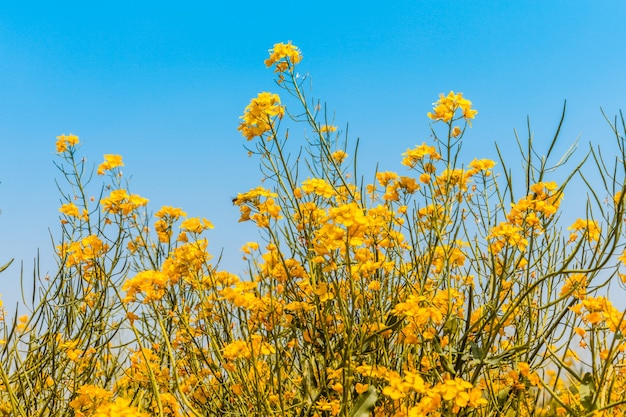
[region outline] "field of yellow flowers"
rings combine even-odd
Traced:
[[[165,206],[149,216],[148,199],[131,192],[122,172],[123,156],[108,153],[94,172],[82,156],[77,135],[59,135],[56,145],[62,179],[61,233],[57,245],[58,273],[35,281],[36,292],[28,315],[18,316],[4,310],[0,319],[0,416],[73,416],[351,416],[622,416],[626,411],[626,312],[616,309],[605,294],[626,282],[625,220],[626,155],[623,118],[608,123],[616,140],[609,159],[592,147],[560,184],[549,179],[573,154],[553,163],[557,133],[543,156],[531,141],[521,143],[525,175],[514,179],[504,160],[464,159],[459,149],[477,111],[462,93],[441,94],[430,113],[433,141],[408,148],[401,158],[402,172],[380,171],[368,182],[358,170],[356,146],[352,149],[305,88],[305,79],[295,70],[303,58],[299,48],[289,43],[275,45],[264,65],[273,69],[287,106],[278,94],[261,91],[245,108],[239,128],[249,151],[259,162],[265,181],[234,199],[242,220],[258,227],[258,240],[242,246],[247,273],[239,276],[222,269],[208,251],[207,231],[214,227],[208,219],[188,217],[181,207]],[[561,202],[575,176],[589,187],[581,196],[573,224],[560,222]],[[289,126],[308,132],[304,138],[289,137]],[[586,180],[590,174],[601,176],[600,187]]]

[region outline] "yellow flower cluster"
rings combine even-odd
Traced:
[[[524,230],[522,227],[506,222],[501,222],[500,224],[492,228],[488,237],[490,241],[489,248],[491,253],[495,254],[499,254],[504,247],[514,247],[523,253],[528,245],[528,240],[525,236]]]
[[[321,134],[325,134],[335,132],[337,131],[337,126],[331,125],[327,125],[325,124],[320,126],[318,132]]]
[[[183,221],[180,228],[185,231],[197,234],[201,233],[205,230],[214,228],[213,224],[208,220],[204,218],[200,219],[201,218],[190,218]]]
[[[299,49],[290,43],[278,43],[269,51],[270,55],[269,58],[265,60],[265,64],[268,68],[275,64],[276,66],[275,72],[282,73],[294,65],[298,64],[302,59],[302,55]]]
[[[274,347],[270,344],[261,340],[261,335],[253,335],[249,343],[243,340],[237,340],[230,343],[223,348],[222,353],[224,357],[229,360],[242,359],[248,359],[256,357],[260,355],[269,355],[275,353]]]
[[[128,215],[140,207],[146,206],[149,200],[136,194],[131,194],[129,195],[125,189],[120,189],[116,190],[112,190],[109,196],[102,199],[101,201],[102,209],[105,213],[114,214]]]
[[[469,167],[476,172],[484,172],[488,177],[490,174],[490,170],[496,165],[495,161],[494,161],[487,159],[476,159],[476,158],[468,164]]]
[[[56,149],[58,153],[63,153],[67,151],[70,146],[76,146],[79,142],[79,137],[70,133],[69,135],[63,135],[57,136]]]
[[[267,92],[263,92],[258,94],[257,98],[252,99],[249,105],[245,108],[244,115],[239,118],[243,120],[237,128],[247,140],[251,140],[256,137],[260,137],[274,129],[275,118],[282,119],[285,110],[281,104],[279,95]]]
[[[626,331],[626,321],[625,321],[622,313],[617,310],[609,300],[605,296],[591,297],[583,297],[580,302],[571,308],[575,313],[583,317],[583,321],[592,325],[598,325],[602,322],[605,322],[610,328],[613,333],[619,331],[623,333]]]
[[[332,185],[323,179],[317,178],[311,178],[313,179],[308,179],[303,182],[300,188],[303,192],[307,194],[311,194],[311,193],[324,198],[330,198],[336,194],[336,192]]]
[[[436,161],[442,158],[436,150],[434,146],[426,145],[426,142],[421,145],[417,146],[413,149],[407,149],[407,152],[403,153],[404,158],[401,163],[406,166],[410,168],[414,168],[418,162],[423,160],[424,157],[429,157],[431,161]]]
[[[148,270],[139,272],[135,277],[126,280],[121,289],[127,293],[123,302],[132,302],[136,300],[137,294],[146,294],[143,300],[144,304],[154,300],[159,300],[164,296],[166,288],[170,280],[166,274],[160,271],[153,271]]]
[[[256,188],[245,193],[240,193],[233,201],[234,204],[239,206],[241,214],[239,222],[252,220],[261,228],[267,228],[270,224],[270,220],[277,220],[282,218],[281,211],[281,207],[276,202],[274,198],[278,195],[261,187]]]
[[[446,403],[450,404],[450,408],[453,413],[457,413],[462,409],[468,407],[476,408],[487,404],[487,400],[482,397],[482,391],[478,388],[474,388],[472,384],[459,378],[449,379],[431,386],[423,380],[418,373],[407,371],[401,376],[397,373],[393,371],[388,371],[385,377],[389,384],[384,388],[382,393],[393,400],[399,400],[413,393],[420,394],[421,398],[417,404],[408,408],[407,414],[411,416],[427,416],[437,412]]]
[[[518,225],[526,224],[532,226],[539,225],[537,214],[551,219],[558,210],[563,196],[555,182],[540,182],[530,186],[531,193],[526,196],[513,205],[510,212],[506,218],[511,222]]]
[[[560,292],[560,296],[568,295],[571,293],[575,298],[582,299],[586,297],[588,283],[586,275],[581,273],[575,273],[568,277]]]
[[[106,254],[109,248],[108,244],[102,242],[102,241],[97,235],[91,235],[84,238],[79,242],[75,242],[65,243],[56,247],[60,258],[65,260],[67,267],[72,267],[84,263],[90,263]]]
[[[596,220],[588,220],[578,219],[567,229],[573,231],[570,237],[570,241],[576,240],[578,236],[576,232],[582,232],[585,239],[590,242],[598,242],[601,234],[601,230]]]
[[[211,255],[207,252],[208,244],[207,239],[198,239],[198,240],[185,243],[175,248],[163,262],[162,266],[162,270],[171,282],[175,283],[184,278],[187,282],[194,283],[201,279],[207,262],[211,259]]]
[[[67,203],[62,205],[59,209],[60,212],[69,217],[77,218],[84,221],[88,221],[88,213],[87,209],[83,209],[82,212],[79,209],[74,203]],[[67,221],[63,220],[62,222],[64,223]]]
[[[128,400],[117,398],[112,402],[105,403],[98,407],[95,411],[90,417],[148,417],[150,414],[143,412],[139,411],[136,407],[130,405]]]
[[[98,166],[97,171],[97,175],[104,175],[104,173],[118,167],[124,166],[121,155],[109,154],[104,154],[104,161]]]
[[[472,102],[463,97],[463,93],[455,93],[452,90],[446,97],[442,92],[438,101],[433,104],[433,112],[428,112],[427,114],[430,119],[437,121],[443,121],[444,123],[448,123],[454,120],[455,114],[459,108],[462,112],[462,116],[467,122],[474,118],[477,113],[477,110],[472,109]]]
[[[443,196],[448,195],[450,191],[456,189],[457,193],[456,195],[460,196],[459,192],[465,192],[468,188],[468,184],[477,171],[475,170],[468,170],[460,168],[451,169],[447,168],[435,178],[435,183],[436,187],[435,194],[438,196]]]
[[[69,403],[72,408],[76,417],[148,417],[148,414],[140,411],[135,407],[130,405],[130,401],[121,398],[117,398],[112,401],[113,393],[93,385],[82,385],[76,392],[76,398]]]
[[[341,150],[337,150],[331,154],[332,159],[336,162],[334,163],[340,164],[346,159],[348,155],[345,151]]]
[[[170,206],[164,206],[154,214],[159,219],[155,222],[154,226],[159,242],[164,243],[169,243],[172,236],[172,225],[181,217],[186,217],[188,214],[181,209]]]

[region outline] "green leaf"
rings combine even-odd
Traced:
[[[579,394],[581,403],[585,408],[586,411],[591,411],[597,409],[594,400],[596,391],[594,382],[591,373],[587,372],[582,379],[581,384],[579,390]]]
[[[454,335],[458,332],[459,326],[459,322],[460,320],[456,317],[450,316],[446,321],[443,327],[443,330],[444,334],[449,335]]]
[[[359,396],[350,414],[350,417],[369,417],[375,406],[378,395],[376,388],[370,385],[368,389],[363,393]]]

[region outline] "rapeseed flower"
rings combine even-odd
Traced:
[[[486,173],[484,174],[488,176],[490,175],[490,170],[496,165],[495,161],[487,159],[475,159],[467,165],[476,172],[482,171]]]
[[[124,166],[121,155],[109,154],[104,154],[104,161],[98,166],[97,171],[97,175],[104,175],[105,172],[113,169],[119,167]]]
[[[575,231],[573,232],[578,232],[582,231],[585,238],[590,242],[597,242],[599,239],[601,234],[601,230],[598,224],[595,220],[584,220],[579,218],[567,229]]]
[[[523,229],[519,226],[506,222],[501,222],[500,224],[491,228],[488,238],[490,240],[489,245],[490,252],[497,255],[505,246],[514,247],[523,252],[525,250],[529,243],[527,238],[525,237]]]
[[[201,218],[190,218],[183,221],[180,227],[182,230],[194,233],[201,233],[205,230],[214,228],[213,224],[208,220],[204,218],[200,219]]]
[[[139,411],[137,407],[130,405],[130,401],[121,398],[117,398],[112,402],[106,402],[99,407],[91,417],[148,417],[147,413]],[[164,396],[164,393],[159,395]]]
[[[311,178],[313,179],[308,179],[302,182],[301,189],[304,192],[308,194],[312,193],[325,198],[330,198],[336,194],[336,192],[332,185],[327,182],[323,179],[317,178]]]
[[[275,43],[273,49],[269,50],[270,57],[264,61],[265,64],[268,68],[276,64],[275,72],[282,73],[294,65],[300,63],[302,59],[302,55],[299,49],[294,45],[290,43]]]
[[[245,108],[243,116],[239,117],[242,121],[239,126],[238,129],[247,140],[251,140],[255,137],[260,137],[273,129],[275,118],[282,119],[285,110],[281,104],[279,95],[266,92],[261,92],[256,98],[252,99],[249,105]]]
[[[63,153],[67,151],[68,147],[77,145],[79,142],[79,137],[70,133],[69,135],[63,135],[57,136],[56,149],[58,153]]]
[[[81,219],[86,221],[88,218],[88,213],[86,209],[82,209],[82,214],[79,208],[73,203],[67,203],[62,205],[59,209],[61,213],[69,217],[73,217]]]
[[[340,164],[344,161],[347,156],[348,156],[346,152],[342,150],[337,150],[331,154],[332,159],[336,162],[334,163]]]
[[[171,206],[163,206],[160,210],[155,213],[155,216],[161,218],[169,218],[175,220],[181,217],[186,217],[187,213],[180,208],[176,208]]]
[[[462,112],[462,117],[468,122],[476,116],[477,110],[472,109],[472,105],[471,101],[463,97],[463,93],[455,93],[452,90],[446,97],[442,92],[438,101],[433,104],[433,112],[428,112],[427,114],[430,119],[437,121],[443,121],[444,123],[448,123],[454,119],[456,111],[460,109]]]
[[[120,214],[127,215],[138,208],[147,205],[149,200],[136,194],[128,194],[125,189],[120,189],[116,190],[112,190],[109,196],[104,198],[101,200],[102,210],[107,213],[114,214]]]
[[[431,161],[435,161],[441,159],[441,157],[434,146],[426,145],[428,144],[424,143],[412,149],[409,149],[401,155],[405,156],[401,163],[406,166],[410,168],[414,168],[418,162],[422,161],[425,157],[429,157]]]
[[[331,125],[321,125],[319,128],[319,133],[323,134],[335,132],[337,130],[337,126]]]

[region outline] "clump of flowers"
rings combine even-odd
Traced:
[[[278,94],[262,92],[245,108],[239,130],[260,162],[263,183],[232,199],[240,219],[258,230],[260,239],[242,245],[244,271],[240,275],[224,269],[206,237],[215,226],[205,217],[188,217],[184,209],[165,205],[150,216],[149,200],[130,191],[119,167],[124,166],[121,155],[107,154],[97,169],[97,185],[77,152],[78,136],[64,135],[57,137],[58,165],[68,184],[62,190],[60,235],[56,246],[57,272],[43,278],[35,273],[36,289],[29,314],[0,315],[0,416],[105,416],[262,416],[365,417],[370,415],[400,417],[565,416],[624,415],[626,388],[626,313],[610,301],[607,288],[626,283],[626,232],[623,226],[626,151],[620,134],[616,166],[598,164],[604,187],[588,187],[589,200],[568,207],[585,211],[568,229],[560,224],[563,202],[571,189],[568,176],[560,183],[552,181],[553,167],[531,141],[522,157],[525,175],[515,177],[502,158],[498,163],[463,153],[460,144],[477,112],[461,93],[442,94],[428,117],[447,124],[442,137],[433,125],[434,141],[410,148],[399,158],[402,172],[381,167],[368,176],[357,170],[357,149],[348,156],[347,146],[303,87],[296,69],[303,57],[296,45],[278,43],[265,63],[276,68],[278,85],[292,101],[282,103]],[[297,141],[287,134],[293,122],[299,131],[314,132]]]
[[[268,68],[275,64],[275,72],[282,73],[300,63],[302,59],[302,55],[299,49],[290,43],[278,43],[269,51],[270,55],[265,61],[265,64]]]
[[[448,95],[440,94],[438,102],[433,103],[433,112],[428,112],[427,114],[429,118],[435,121],[443,121],[445,124],[455,120],[455,116],[458,109],[462,112],[460,118],[462,118],[469,122],[478,113],[477,110],[473,109],[471,101],[463,97],[463,93],[455,93],[451,90]],[[453,136],[457,137],[461,134],[460,130],[455,130]]]
[[[62,134],[64,135],[57,136],[56,149],[57,153],[61,154],[67,151],[69,147],[75,147],[79,142],[79,137],[70,133],[69,135]]]
[[[104,175],[105,172],[111,170],[115,168],[124,166],[121,155],[109,154],[104,154],[104,161],[98,166],[97,171],[97,175]]]
[[[280,98],[277,94],[273,94],[268,92],[261,92],[256,98],[251,100],[250,104],[246,108],[243,116],[241,116],[242,121],[238,128],[247,140],[251,140],[258,136],[261,136],[271,131],[275,128],[275,119],[282,119],[284,112],[284,108],[280,103]]]

